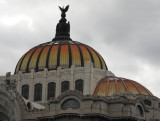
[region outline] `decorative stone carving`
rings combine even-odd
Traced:
[[[21,117],[20,111],[20,107],[19,102],[16,97],[16,95],[18,95],[13,89],[12,91],[14,92],[11,92],[11,90],[1,90],[0,88],[0,121],[20,121],[20,115]],[[10,89],[12,89],[11,87]]]
[[[63,110],[65,110],[69,108],[76,109],[80,108],[80,104],[77,100],[72,98],[73,99],[68,99],[65,101],[64,102],[61,107],[62,107]]]
[[[16,79],[12,80],[8,78],[4,80],[5,82],[6,88],[8,91],[11,90],[15,90],[16,88],[17,81],[15,80]]]

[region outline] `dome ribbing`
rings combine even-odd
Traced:
[[[153,95],[150,91],[140,84],[135,81],[123,78],[109,76],[107,77],[106,77],[100,80],[96,87],[95,91],[93,95],[96,96],[112,96],[112,95],[117,93],[132,92],[133,94],[137,94],[148,95],[153,96]]]
[[[17,65],[15,70],[15,74],[16,74],[20,71],[22,71],[22,73],[26,73],[31,71],[33,69],[36,71],[41,71],[45,69],[43,68],[47,68],[49,70],[54,70],[58,68],[59,66],[63,69],[72,67],[71,66],[71,65],[75,65],[77,67],[84,67],[85,62],[92,62],[94,67],[95,68],[107,70],[107,67],[102,57],[99,53],[89,46],[75,41],[54,41],[52,42],[44,43],[30,49],[27,53],[22,56]]]

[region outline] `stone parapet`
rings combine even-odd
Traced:
[[[73,91],[69,90],[56,98],[51,99],[46,107],[46,109],[42,110],[31,110],[25,113],[24,114],[24,119],[28,120],[39,119],[54,120],[57,118],[62,118],[66,116],[67,115],[72,117],[74,115],[79,116],[82,118],[86,116],[90,117],[88,116],[102,117],[108,120],[109,119],[117,119],[119,120],[124,118],[130,120],[134,119],[134,121],[141,120],[149,121],[151,120],[155,120],[159,121],[160,119],[159,114],[160,116],[160,108],[153,106],[155,105],[159,103],[160,103],[160,101],[158,98],[151,96],[137,95],[130,93],[123,93],[113,96],[109,96],[105,97],[101,96],[97,96],[87,95],[85,96],[81,93],[77,91]],[[144,103],[144,99],[149,99],[152,103],[151,107]],[[149,117],[148,116],[148,115],[153,115]]]

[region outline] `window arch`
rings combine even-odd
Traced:
[[[139,105],[137,105],[136,110],[136,115],[142,117],[144,116],[144,113],[142,107]]]
[[[34,92],[34,101],[41,101],[42,97],[42,84],[39,83],[35,85]]]
[[[27,85],[23,85],[22,88],[22,95],[25,99],[29,99],[29,85],[25,84]]]
[[[68,90],[69,90],[69,85],[70,85],[69,81],[63,81],[61,85],[61,91],[62,93]]]
[[[66,99],[68,100],[64,101],[61,107],[64,111],[65,110],[69,108],[76,109],[80,108],[80,104],[78,100],[72,98],[70,99]]]
[[[54,82],[50,82],[49,84],[48,82],[48,95],[47,99],[49,100],[50,98],[55,97],[56,84]]]
[[[75,86],[75,90],[79,91],[83,93],[83,87],[84,83],[83,85],[84,81],[81,79],[77,80],[76,79]]]

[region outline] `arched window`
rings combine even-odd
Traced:
[[[80,104],[78,100],[71,98],[73,99],[69,99],[65,101],[62,105],[62,109],[65,110],[69,108],[76,109],[80,108]]]
[[[62,93],[68,90],[69,90],[69,81],[63,81],[61,85],[61,91]]]
[[[53,82],[49,83],[48,84],[48,95],[47,99],[49,100],[50,98],[55,97],[56,84]]]
[[[76,80],[75,85],[75,90],[79,91],[83,93],[83,80],[79,79],[80,80]]]
[[[42,84],[39,83],[35,85],[34,92],[34,101],[41,101],[42,97]]]
[[[23,85],[22,88],[22,95],[25,99],[29,99],[29,85]]]
[[[137,117],[138,116],[143,117],[144,115],[142,107],[139,105],[137,105],[136,110]]]

